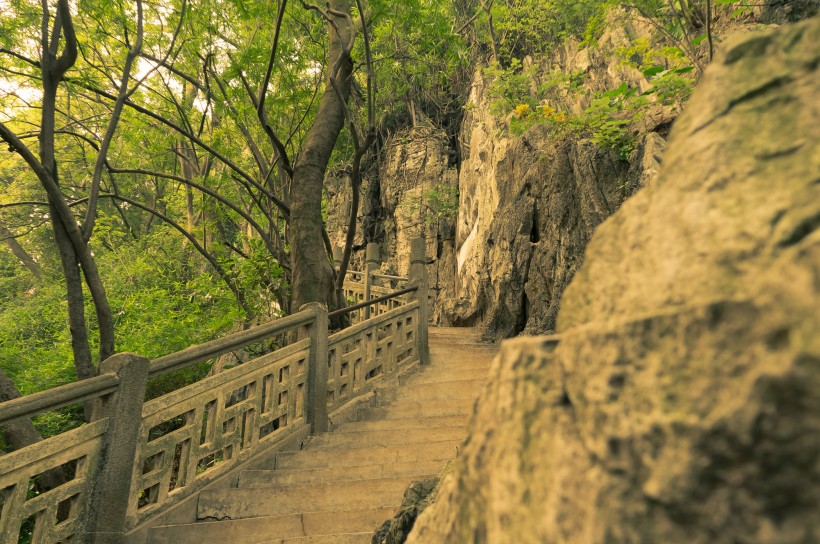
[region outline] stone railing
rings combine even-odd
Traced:
[[[382,297],[408,285],[409,277],[384,274],[378,273],[379,265],[379,245],[375,243],[368,243],[366,250],[366,263],[364,271],[348,270],[343,287],[343,295],[348,304],[356,304]],[[401,305],[404,301],[400,298],[394,297],[361,308],[352,313],[353,322],[369,319],[372,315],[380,315]],[[341,250],[338,251],[337,266],[341,258]]]
[[[408,287],[335,313],[346,313],[366,307],[378,308],[370,318],[329,336],[327,307],[316,303],[306,305],[296,314],[151,361],[135,354],[120,353],[101,363],[99,376],[0,404],[0,425],[83,401],[96,401],[93,422],[0,457],[0,543],[14,544],[26,533],[38,544],[54,544],[71,541],[92,544],[121,542],[128,532],[174,504],[179,503],[246,460],[273,450],[289,437],[307,428],[314,434],[328,430],[330,413],[369,391],[381,380],[418,363],[429,363],[426,310],[427,284],[423,239],[413,244]],[[147,380],[282,335],[299,338],[291,344],[156,399],[144,402]],[[32,486],[37,477],[52,470],[65,474],[64,484],[35,495]]]

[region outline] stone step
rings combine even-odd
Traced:
[[[440,400],[432,400],[421,402],[405,399],[396,402],[386,396],[376,400],[377,406],[361,408],[357,411],[357,419],[361,421],[377,419],[400,419],[410,417],[424,418],[429,417],[467,415],[471,414],[477,394],[466,398],[451,400],[446,399]]]
[[[202,491],[198,497],[197,519],[235,519],[292,514],[308,511],[314,512],[375,508],[398,507],[401,503],[404,490],[416,479],[412,477],[395,477],[347,482],[343,487],[335,483],[298,485],[265,488],[263,493],[257,488],[238,488]]]
[[[457,376],[460,372],[470,370],[482,370],[488,372],[492,364],[493,356],[486,354],[487,355],[475,356],[444,366],[437,366],[434,364],[423,368],[409,375],[413,375],[425,373],[430,373],[437,376],[446,376],[448,375]],[[436,357],[436,354],[432,354],[431,357]]]
[[[428,391],[437,390],[448,393],[453,393],[461,390],[470,389],[478,391],[486,380],[486,376],[476,377],[465,377],[459,372],[436,375],[432,373],[428,374],[419,374],[413,377],[423,378],[421,377],[440,378],[436,381],[432,381],[429,383],[410,383],[395,389],[400,392]]]
[[[448,327],[430,326],[428,329],[428,334],[432,336],[434,335],[443,336],[461,336],[474,335],[478,336],[480,333],[477,327]]]
[[[478,391],[454,394],[451,398],[428,398],[434,394],[423,393],[418,397],[401,397],[386,392],[376,397],[374,406],[390,407],[396,409],[393,411],[404,411],[414,416],[423,418],[427,417],[452,416],[470,412],[473,408],[473,404],[478,397]],[[363,406],[358,410],[366,410],[367,406]]]
[[[434,459],[430,460],[415,460],[408,462],[390,462],[392,463],[354,465],[341,468],[273,469],[275,470],[247,470],[240,473],[238,481],[238,488],[254,488],[306,484],[339,483],[343,486],[345,482],[356,480],[377,479],[397,477],[410,477],[416,480],[422,480],[440,473],[446,463],[441,460]]]
[[[265,541],[263,544],[370,544],[375,531],[375,527],[373,532],[350,533],[344,534],[316,536],[296,538],[289,538]]]
[[[394,396],[398,402],[407,399],[419,402],[425,402],[435,400],[455,400],[472,399],[478,396],[481,383],[476,381],[464,380],[438,382],[427,384],[418,384],[394,390]]]
[[[392,406],[399,408],[406,405],[411,407],[420,404],[436,403],[444,401],[451,403],[472,403],[479,395],[480,389],[476,386],[465,386],[450,390],[443,388],[420,386],[415,388],[395,390],[384,390],[377,393],[374,403],[375,406]]]
[[[427,428],[387,430],[369,430],[325,433],[311,438],[310,443],[310,448],[363,447],[370,447],[409,444],[414,444],[447,440],[463,440],[466,436],[466,430],[460,427],[448,427],[436,428],[431,426]]]
[[[268,516],[222,521],[204,521],[195,523],[152,527],[148,533],[148,544],[177,544],[189,542],[196,542],[204,544],[214,542],[224,544],[239,542],[243,544],[259,544],[278,541],[270,539],[274,536],[279,539],[298,538],[309,536],[331,535],[335,537],[340,534],[360,534],[365,531],[372,535],[383,522],[393,516],[395,507],[351,510],[341,510],[333,512],[310,512],[277,516]]]
[[[482,341],[481,336],[470,335],[464,336],[434,335],[428,335],[430,340],[429,344],[432,349],[435,346],[457,346],[461,347],[468,346],[497,346],[494,344]]]
[[[471,367],[452,372],[441,373],[423,372],[408,374],[399,378],[399,382],[401,386],[413,386],[436,383],[440,383],[444,381],[472,381],[479,385],[484,384],[489,372],[488,368],[479,368]]]
[[[482,383],[485,382],[490,371],[489,368],[466,367],[459,369],[442,371],[438,371],[434,369],[417,373],[408,374],[400,378],[400,385],[414,388],[426,384],[462,381],[474,381]]]
[[[336,433],[359,432],[373,430],[394,430],[405,429],[458,427],[459,428],[466,429],[468,418],[460,415],[454,416],[443,416],[422,418],[412,417],[402,419],[363,421],[354,421],[346,423],[332,432]]]
[[[459,440],[448,440],[435,442],[426,442],[423,447],[402,445],[395,445],[384,447],[316,449],[282,452],[277,453],[271,465],[261,468],[274,469],[345,468],[350,466],[375,465],[421,461],[440,460],[445,461],[455,456],[457,446],[463,441]]]

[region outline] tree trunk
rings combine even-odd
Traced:
[[[6,244],[12,253],[32,274],[39,283],[42,280],[44,275],[41,267],[22,246],[18,243],[13,234],[5,225],[0,224],[0,236]]]
[[[47,34],[48,11],[43,14],[43,27],[41,64],[43,93],[41,109],[41,124],[39,138],[40,163],[44,171],[39,175],[49,197],[51,219],[66,276],[68,290],[73,288],[72,276],[79,263],[94,304],[98,324],[100,341],[99,360],[104,360],[114,354],[114,333],[113,320],[105,290],[90,249],[64,197],[60,192],[54,137],[57,89],[65,73],[75,62],[77,53],[75,38],[68,0],[59,0],[51,40]],[[72,343],[84,344],[82,350],[89,350],[84,310],[80,313],[80,308],[69,304],[70,321],[72,325]],[[86,371],[85,362],[79,361],[78,378],[82,378]],[[57,53],[61,35],[64,41],[64,51],[58,58]],[[79,294],[75,291],[69,293],[69,300]],[[76,338],[74,325],[79,328]]]
[[[341,37],[331,25],[329,31],[330,36],[328,73],[325,90],[320,103],[315,122],[309,132],[301,153],[294,167],[293,180],[290,197],[291,216],[289,228],[291,245],[292,289],[291,311],[295,312],[304,304],[311,302],[321,302],[333,306],[335,301],[334,292],[333,272],[323,239],[322,197],[325,172],[332,152],[345,120],[345,104],[339,100],[339,93],[346,102],[350,94],[353,63],[344,47],[354,30],[347,19],[337,16],[333,18]],[[350,0],[332,0],[329,4],[333,11],[350,13]],[[329,80],[338,64],[335,78],[338,94]]]
[[[78,380],[84,379],[95,376],[97,372],[93,364],[93,359],[89,343],[86,323],[82,281],[79,263],[67,234],[55,211],[52,206],[50,213],[56,242],[60,255],[66,286],[70,334],[76,374]]]

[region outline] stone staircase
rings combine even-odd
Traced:
[[[405,489],[413,482],[437,475],[456,452],[466,435],[466,424],[478,391],[485,379],[497,347],[481,343],[475,330],[463,328],[429,328],[431,364],[401,377],[399,389],[378,391],[376,405],[358,410],[356,421],[344,424],[331,432],[310,438],[302,450],[278,452],[261,469],[242,471],[236,488],[202,491],[199,496],[196,523],[153,527],[149,532],[149,544],[225,543],[237,541],[247,544],[369,544],[374,532],[400,505]]]

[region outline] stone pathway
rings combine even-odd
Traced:
[[[276,453],[270,460],[268,470],[248,470],[241,473],[236,488],[203,491],[199,498],[196,523],[152,528],[149,533],[149,544],[198,544],[238,542],[245,544],[369,544],[375,531],[400,505],[404,490],[412,483],[438,474],[466,436],[466,424],[479,388],[483,383],[497,348],[480,342],[476,330],[464,328],[430,328],[431,364],[405,376],[390,402],[382,398],[378,406],[359,409],[357,421],[345,424],[332,432],[310,439],[303,450]]]

